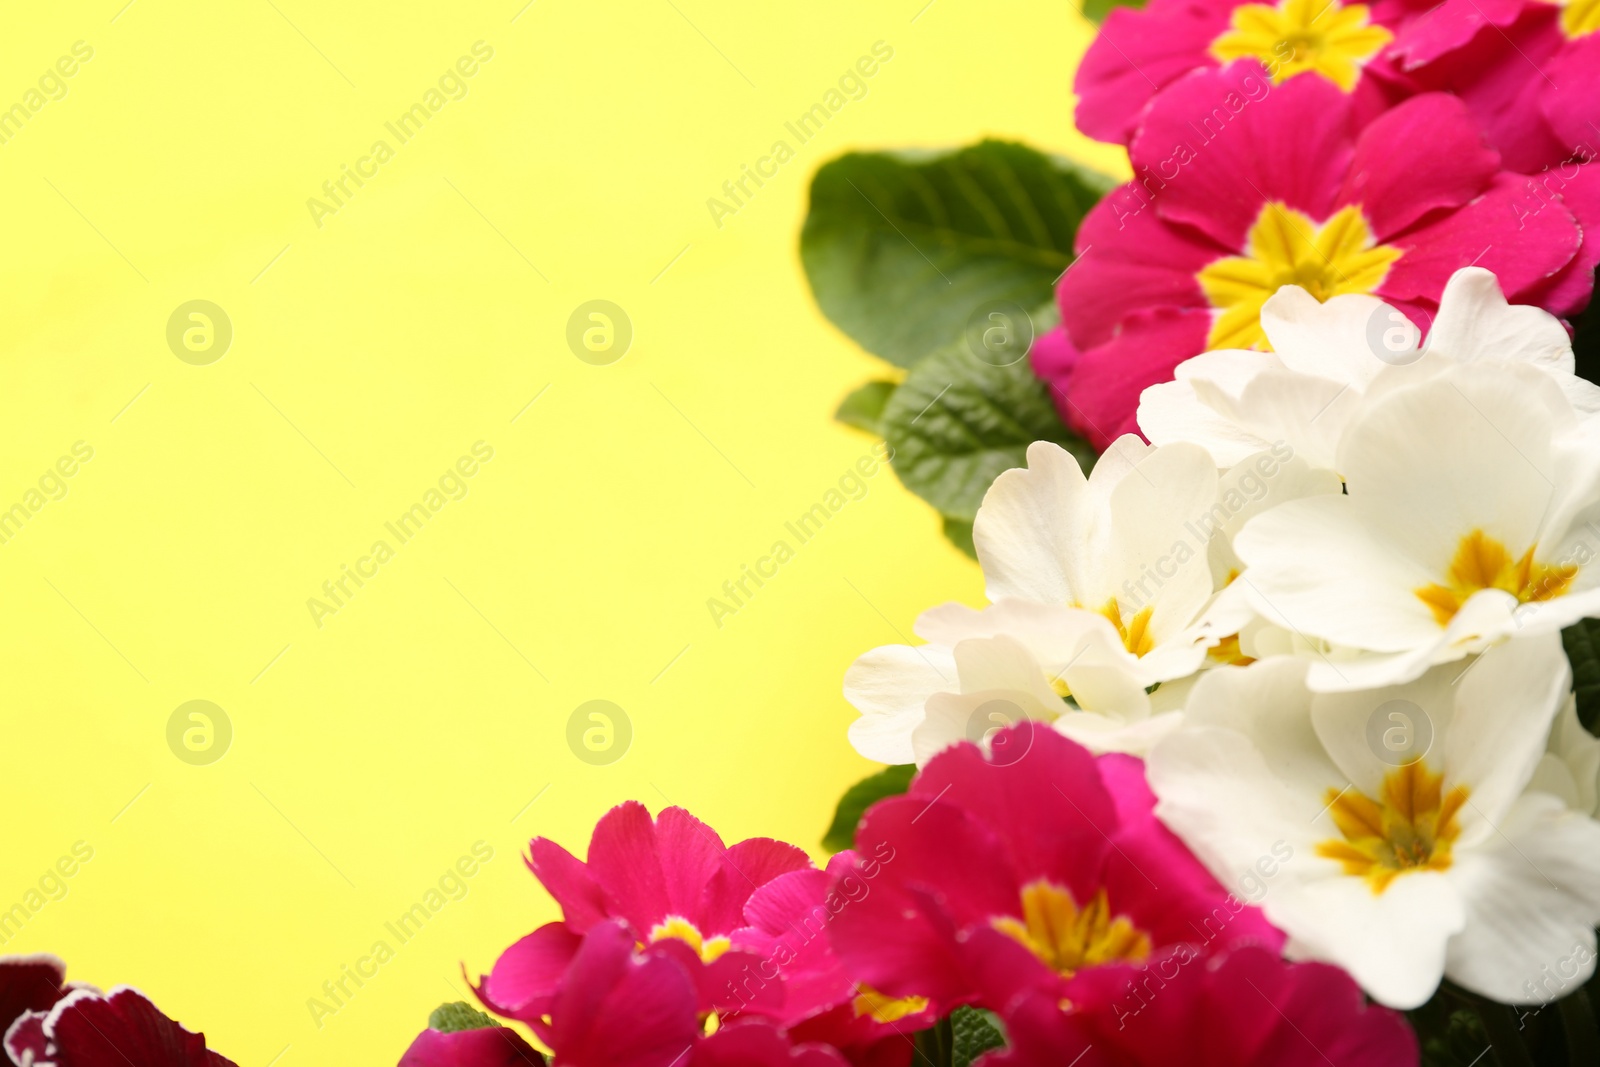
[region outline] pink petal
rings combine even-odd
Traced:
[[[531,1023],[549,1014],[566,972],[582,942],[582,936],[563,923],[554,922],[545,925],[514,943],[501,954],[489,975],[483,978],[477,993],[484,1004],[497,1014]]]
[[[506,1027],[494,1026],[446,1033],[428,1029],[421,1032],[401,1057],[398,1067],[541,1067],[543,1059],[518,1033]]]
[[[1402,231],[1435,210],[1461,207],[1485,190],[1499,169],[1499,156],[1486,143],[1461,100],[1444,93],[1429,93],[1406,101],[1373,122],[1358,137],[1351,166],[1338,200],[1340,205],[1357,203],[1379,239]]]
[[[529,867],[550,894],[561,905],[566,923],[579,933],[606,917],[603,895],[586,865],[554,842],[544,838],[538,838],[531,843]]]
[[[1195,2],[1191,0],[1158,0],[1142,12],[1120,7],[1110,12],[1079,65],[1073,84],[1079,99],[1076,111],[1077,128],[1094,139],[1126,145],[1133,136],[1142,110],[1151,97],[1173,81],[1195,69],[1218,65],[1208,52],[1210,44],[1228,28],[1232,2]]]
[[[1483,195],[1461,209],[1385,242],[1404,250],[1376,295],[1436,303],[1451,273],[1472,264],[1495,272],[1508,299],[1514,303],[1525,302],[1522,297],[1558,273],[1578,252],[1581,234],[1569,210],[1556,203],[1531,216],[1519,208],[1526,194],[1520,177],[1503,172]],[[1563,315],[1568,309],[1550,307],[1551,312]]]
[[[850,976],[892,997],[926,996],[941,1010],[971,998],[975,994],[956,943],[957,924],[952,911],[966,921],[980,921],[985,916],[1011,913],[1017,907],[1017,886],[1009,874],[1004,851],[995,836],[950,804],[903,796],[878,802],[866,814],[857,837],[863,854],[881,858],[863,862],[858,875],[872,886],[869,893],[840,911],[827,930],[832,949]],[[867,862],[876,864],[874,877],[868,874]]]
[[[1030,365],[1036,377],[1053,386],[1064,386],[1079,355],[1077,348],[1073,345],[1064,326],[1059,326],[1036,338],[1028,352]]]
[[[1542,115],[1541,106],[1552,86],[1545,73],[1567,41],[1557,26],[1558,7],[1536,2],[1525,5],[1522,17],[1504,29],[1486,29],[1466,45],[1416,72],[1416,77],[1431,87],[1451,91],[1461,97],[1491,144],[1501,153],[1504,168],[1530,173],[1570,155],[1573,148],[1562,145]]]
[[[790,1040],[778,1027],[763,1021],[747,1021],[724,1026],[698,1043],[689,1067],[846,1067],[846,1061],[834,1050],[818,1045],[791,1046]]]
[[[1403,70],[1413,70],[1467,44],[1486,27],[1505,27],[1515,21],[1525,7],[1524,0],[1445,0],[1417,17],[1409,19],[1390,51]]]
[[[1147,386],[1171,380],[1177,364],[1205,350],[1213,319],[1209,310],[1165,307],[1131,315],[1106,342],[1083,353],[1064,391],[1052,390],[1059,412],[1070,427],[1087,437],[1096,448],[1103,450],[1121,434],[1138,432],[1135,418],[1140,394]]]
[[[617,923],[607,922],[593,926],[585,935],[553,1007],[552,1043],[555,1067],[668,1067],[683,1060],[700,1034],[694,987],[686,973],[663,955],[635,958],[633,936]]]
[[[735,936],[735,944],[755,949],[762,957],[767,970],[781,968],[785,990],[783,1005],[783,1020],[793,1022],[846,1001],[854,996],[855,986],[828,944],[827,929],[837,912],[854,905],[853,901],[871,892],[870,884],[849,869],[836,876],[819,870],[802,870],[779,876],[757,890],[744,907],[750,927]],[[835,890],[836,877],[845,879]]]
[[[1600,109],[1595,104],[1600,98],[1600,33],[1566,42],[1546,65],[1549,82],[1540,81],[1541,94],[1540,105],[1554,132],[1568,150],[1567,155],[1586,147],[1588,158],[1594,159],[1600,146],[1600,134],[1595,127],[1600,124]]]
[[[1062,319],[1073,345],[1080,351],[1109,341],[1123,321],[1136,312],[1159,307],[1205,308],[1209,306],[1195,275],[1210,262],[1238,251],[1220,247],[1196,231],[1164,222],[1140,195],[1149,196],[1132,183],[1110,194],[1088,213],[1078,233],[1078,258],[1063,276],[1056,292]]]
[[[678,808],[667,808],[654,823],[644,805],[630,800],[608,811],[596,825],[587,855],[590,872],[604,895],[608,914],[625,918],[643,940],[651,929],[670,914],[694,921],[704,887],[721,865],[724,845],[711,829]]]
[[[1000,758],[985,755],[975,744],[954,745],[935,756],[915,779],[909,793],[919,807],[936,798],[960,808],[997,835],[1007,855],[1012,896],[999,911],[989,910],[983,915],[1010,914],[1017,908],[1016,886],[1044,876],[1073,891],[1078,900],[1086,899],[1098,884],[1100,858],[1117,826],[1114,805],[1101,782],[1095,759],[1086,749],[1046,726],[1024,722],[998,733],[992,742],[995,752],[1010,746],[1010,754]]]
[[[1190,1067],[1302,1067],[1310,1063],[1360,1064],[1364,1067],[1415,1067],[1418,1055],[1415,1037],[1401,1014],[1366,1004],[1356,983],[1335,968],[1315,963],[1291,964],[1264,950],[1247,948],[1208,958],[1170,958],[1147,970],[1124,967],[1095,968],[1081,973],[1071,984],[1072,1012],[1062,1012],[1054,996],[1035,992],[1020,999],[1005,1015],[1011,1047],[985,1061],[985,1067],[1052,1067],[1075,1062],[1078,1067],[1148,1067],[1182,1062]]]
[[[1221,70],[1198,72],[1173,83],[1153,101],[1129,150],[1136,175],[1151,173],[1168,183],[1156,193],[1155,208],[1161,218],[1194,226],[1227,249],[1240,250],[1265,201],[1280,202],[1320,220],[1329,216],[1352,153],[1353,117],[1351,99],[1319,74],[1300,74],[1275,87],[1248,64],[1237,63]],[[1074,329],[1074,339],[1085,343]]]
[[[725,933],[744,924],[744,903],[754,890],[780,875],[813,868],[808,855],[802,850],[790,844],[766,838],[755,838],[736,843],[726,851],[723,866],[705,887],[703,900],[697,911],[702,923],[701,930],[706,936]]]
[[[1578,253],[1570,263],[1547,282],[1525,293],[1524,301],[1549,309],[1563,309],[1557,314],[1573,314],[1587,307],[1590,300],[1596,266],[1600,263],[1600,161],[1583,164],[1568,162],[1525,180],[1519,209],[1524,215],[1541,212],[1557,198],[1575,216],[1582,232],[1582,241]]]

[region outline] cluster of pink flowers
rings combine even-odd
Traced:
[[[1078,125],[1090,136],[1127,146],[1135,178],[1094,207],[1077,234],[1078,259],[1057,286],[1063,325],[1033,346],[1033,369],[1049,384],[1063,420],[1102,449],[1123,433],[1138,432],[1133,417],[1142,389],[1171,379],[1177,364],[1206,350],[1268,347],[1258,319],[1261,306],[1282,284],[1298,284],[1320,299],[1348,293],[1375,294],[1419,324],[1430,322],[1450,274],[1472,264],[1495,272],[1508,299],[1570,317],[1588,305],[1600,245],[1600,8],[1587,0],[1378,0],[1370,5],[1336,0],[1154,0],[1144,10],[1114,10],[1077,71]]]
[[[597,824],[584,862],[544,838],[533,841],[528,865],[561,906],[564,919],[538,928],[506,950],[476,988],[486,1009],[527,1026],[560,1065],[650,1067],[901,1067],[912,1062],[914,1034],[964,1004],[994,1012],[1009,1035],[1008,1047],[988,1053],[984,1067],[1194,1063],[1287,1067],[1321,1060],[1386,1067],[1416,1063],[1416,1041],[1400,1014],[1367,1003],[1356,984],[1336,967],[1283,960],[1283,934],[1215,879],[1155,817],[1141,761],[1123,755],[1096,756],[1054,731],[1024,722],[997,735],[987,752],[968,742],[948,748],[924,766],[906,793],[871,806],[857,829],[857,846],[817,869],[798,848],[762,838],[725,846],[713,830],[681,809],[668,807],[656,818],[632,801],[615,808]],[[423,1032],[402,1061],[408,1067],[500,1067],[533,1059],[510,1028]]]

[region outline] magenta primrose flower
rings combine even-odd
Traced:
[[[1071,1010],[1065,1012],[1055,998],[1037,991],[1020,998],[1005,1018],[1010,1047],[983,1059],[983,1067],[1166,1067],[1305,1067],[1309,1064],[1360,1065],[1364,1067],[1413,1067],[1419,1061],[1416,1039],[1400,1013],[1367,1004],[1358,985],[1338,968],[1318,963],[1289,963],[1259,947],[1242,947],[1138,972],[1126,967],[1104,967],[1076,985]]]
[[[1242,64],[1188,75],[1153,100],[1129,149],[1136,177],[1092,209],[1077,234],[1078,258],[1057,287],[1065,332],[1036,345],[1032,367],[1049,385],[1064,420],[1102,449],[1122,433],[1137,432],[1134,415],[1143,388],[1172,378],[1175,365],[1205,350],[1267,348],[1259,317],[1262,304],[1283,284],[1298,284],[1320,300],[1347,293],[1375,294],[1420,325],[1429,322],[1451,273],[1474,263],[1496,273],[1508,299],[1568,315],[1587,303],[1591,279],[1563,272],[1578,259],[1582,236],[1577,221],[1558,196],[1535,212],[1520,210],[1526,179],[1506,172],[1459,99],[1441,92],[1414,96],[1362,126],[1350,96],[1325,78],[1302,74],[1275,86]]]
[[[969,742],[952,746],[930,760],[904,796],[883,800],[868,810],[856,835],[863,856],[885,856],[866,896],[842,910],[829,928],[834,950],[852,975],[886,997],[925,997],[939,1014],[966,1002],[1003,1012],[1019,995],[1038,990],[1054,1001],[1071,997],[1080,977],[1111,964],[1154,966],[1179,953],[1194,955],[1228,943],[1260,943],[1276,952],[1285,940],[1255,909],[1229,894],[1153,815],[1153,801],[1139,760],[1118,754],[1098,757],[1054,731],[1025,722],[994,735],[990,756]],[[858,860],[855,872],[865,879],[866,865]]]
[[[751,839],[726,847],[714,831],[679,807],[666,808],[655,821],[643,805],[629,801],[609,811],[594,828],[585,863],[546,838],[533,841],[529,866],[562,908],[564,921],[546,925],[507,949],[478,989],[481,1000],[497,1013],[529,1023],[537,1031],[584,934],[601,922],[619,922],[645,954],[673,959],[694,980],[699,1012],[748,1007],[765,1011],[781,1002],[782,987],[773,982],[747,1000],[737,993],[744,971],[761,962],[757,953],[734,947],[729,936],[743,924],[743,905],[753,891],[778,875],[813,867],[803,850],[771,839]]]
[[[1096,139],[1127,145],[1134,136],[1144,108],[1158,92],[1191,72],[1233,65],[1275,84],[1307,71],[1348,95],[1352,110],[1361,120],[1369,120],[1411,92],[1406,79],[1383,57],[1395,35],[1383,16],[1384,4],[1345,3],[1340,0],[1281,0],[1271,3],[1230,0],[1154,0],[1143,9],[1117,8],[1107,17],[1077,70],[1074,88],[1079,100],[1075,116],[1079,130]]]

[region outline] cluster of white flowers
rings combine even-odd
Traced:
[[[1044,722],[1091,749],[1143,756],[1161,818],[1226,885],[1285,842],[1294,854],[1259,904],[1288,937],[1290,955],[1340,964],[1379,1002],[1405,1009],[1426,1002],[1443,977],[1502,1003],[1546,1003],[1593,973],[1600,908],[1600,744],[1577,721],[1560,629],[1600,611],[1600,391],[1576,376],[1566,328],[1540,309],[1507,305],[1493,274],[1469,267],[1451,278],[1424,347],[1415,328],[1373,296],[1340,296],[1321,304],[1299,287],[1282,288],[1261,313],[1271,351],[1210,351],[1179,366],[1175,381],[1146,390],[1137,417],[1147,439],[1120,438],[1086,477],[1067,451],[1041,442],[990,487],[973,533],[990,604],[979,611],[953,603],[927,611],[915,626],[925,645],[876,648],[849,669],[844,692],[861,713],[850,734],[861,754],[886,763],[922,763],[949,743],[983,739],[1020,716]]]

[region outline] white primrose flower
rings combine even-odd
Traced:
[[[1577,713],[1575,696],[1569,695],[1552,731],[1548,749],[1536,769],[1530,787],[1558,796],[1572,809],[1593,815],[1600,814],[1600,739],[1591,734],[1581,725]]]
[[[863,715],[849,731],[853,745],[866,757],[890,763],[924,762],[942,747],[965,737],[976,741],[1017,716],[1042,720],[1097,751],[1141,752],[1175,722],[1178,689],[1146,691],[1188,677],[1205,663],[1208,639],[1199,621],[1215,590],[1208,556],[1219,475],[1207,452],[1190,444],[1156,449],[1129,435],[1114,443],[1086,479],[1074,457],[1053,443],[1037,442],[1028,449],[1028,467],[1005,471],[991,486],[975,521],[974,538],[992,606],[981,611],[950,604],[922,615],[915,630],[929,645],[882,647],[861,657],[845,676],[845,695]]]
[[[1274,623],[1335,650],[1312,661],[1308,683],[1319,691],[1357,689],[1414,679],[1433,664],[1458,659],[1509,638],[1550,633],[1600,610],[1600,451],[1578,431],[1578,415],[1551,375],[1531,367],[1483,362],[1445,367],[1367,404],[1342,435],[1336,462],[1347,491],[1292,500],[1251,518],[1232,541],[1247,569],[1239,581],[1254,610]]]
[[[1272,351],[1223,350],[1204,353],[1177,366],[1174,381],[1151,386],[1142,393],[1137,419],[1143,432],[1157,445],[1189,440],[1207,448],[1224,468],[1280,441],[1314,466],[1335,469],[1340,438],[1366,402],[1390,388],[1454,364],[1493,363],[1533,366],[1549,374],[1585,418],[1600,411],[1600,388],[1574,375],[1574,355],[1565,329],[1555,317],[1536,307],[1508,305],[1492,272],[1471,266],[1456,272],[1447,284],[1425,348],[1417,346],[1421,331],[1396,309],[1369,295],[1342,295],[1321,303],[1299,286],[1284,286],[1264,304],[1260,319]]]
[[[981,743],[996,731],[1023,719],[1053,723],[1058,730],[1099,751],[1143,751],[1175,722],[1182,695],[1163,685],[1154,699],[1126,662],[1128,654],[1119,635],[1104,615],[1008,598],[980,611],[949,603],[924,613],[915,624],[915,633],[931,642],[921,647],[887,646],[862,655],[845,675],[845,694],[863,714],[850,728],[851,741],[862,754],[883,762],[924,764],[940,750],[963,739]]]
[[[1443,978],[1503,1003],[1543,1003],[1584,982],[1594,970],[1596,924],[1600,922],[1600,823],[1532,782],[1571,678],[1557,634],[1501,645],[1468,664],[1436,668],[1411,684],[1357,693],[1314,693],[1303,683],[1307,661],[1285,657],[1203,674],[1195,684],[1181,726],[1157,744],[1146,761],[1159,816],[1225,884],[1233,882],[1263,855],[1293,852],[1258,905],[1287,936],[1290,957],[1333,962],[1348,971],[1375,1000],[1403,1010],[1425,1003]]]

